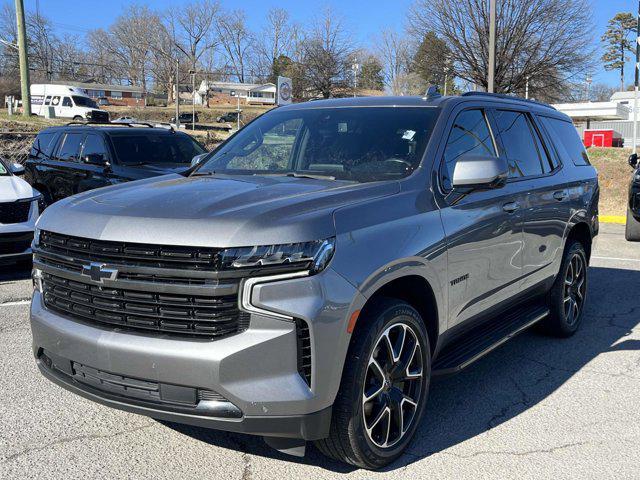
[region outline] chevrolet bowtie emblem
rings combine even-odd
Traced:
[[[118,274],[118,270],[111,268],[106,268],[105,264],[96,262],[92,262],[88,265],[83,265],[82,269],[81,274],[90,277],[94,281],[102,284],[104,279],[115,280]]]

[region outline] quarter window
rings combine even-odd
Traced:
[[[512,111],[498,110],[495,115],[498,129],[509,165],[509,177],[514,178],[542,175],[544,173],[540,153],[535,139],[530,121],[524,113]],[[544,160],[549,164],[548,158]]]
[[[553,138],[553,142],[560,156],[565,162],[570,159],[575,165],[580,166],[590,165],[589,159],[583,144],[581,141],[576,129],[572,123],[554,118],[546,117],[539,117],[548,133]]]
[[[448,138],[444,154],[444,161],[441,170],[442,181],[444,189],[448,191],[452,188],[452,181],[454,169],[458,158],[466,154],[471,154],[497,156],[492,136],[483,111],[481,110],[467,110],[460,113],[455,120]]]

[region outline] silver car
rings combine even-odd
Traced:
[[[579,328],[585,307],[592,240],[598,231],[598,178],[568,117],[543,104],[490,94],[467,94],[457,97],[399,97],[326,100],[277,108],[255,120],[185,173],[146,179],[79,194],[52,205],[40,218],[34,242],[34,293],[31,310],[34,355],[42,374],[62,387],[105,405],[169,421],[264,436],[269,446],[301,456],[309,440],[327,455],[363,468],[378,469],[398,458],[410,442],[424,414],[429,384],[433,377],[457,372],[534,323],[550,334],[569,337]]]

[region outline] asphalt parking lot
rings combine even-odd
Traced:
[[[569,340],[558,340],[526,332],[458,375],[433,383],[427,414],[408,453],[381,474],[355,469],[329,461],[311,447],[303,460],[284,456],[267,447],[260,438],[161,423],[148,418],[113,410],[77,397],[48,382],[38,372],[32,357],[28,312],[31,284],[26,271],[0,270],[0,478],[210,478],[239,479],[286,478],[529,478],[640,479],[640,244],[625,243],[621,225],[603,225],[590,269],[589,302],[581,331]]]

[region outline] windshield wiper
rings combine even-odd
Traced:
[[[283,176],[297,178],[305,178],[323,180],[336,180],[336,176],[305,173],[291,172],[285,173],[254,173],[253,176]]]

